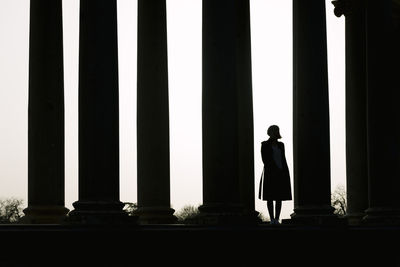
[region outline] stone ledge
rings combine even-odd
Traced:
[[[17,259],[20,264],[15,266],[65,266],[96,266],[125,267],[139,265],[144,260],[149,267],[158,264],[188,265],[194,263],[207,266],[236,266],[240,261],[246,266],[258,266],[276,260],[279,266],[331,266],[398,266],[397,243],[400,238],[400,227],[350,227],[342,228],[334,227],[279,225],[272,228],[268,225],[240,226],[155,225],[141,226],[106,226],[26,225],[0,225],[0,248],[2,252],[0,258],[0,267],[8,267],[7,264]],[[372,264],[375,260],[381,260],[380,264]],[[272,259],[267,255],[273,255]]]

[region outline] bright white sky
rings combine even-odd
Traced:
[[[177,211],[186,204],[198,205],[202,203],[201,128],[201,0],[167,0],[170,113],[171,189],[171,204]],[[250,0],[251,8],[252,54],[254,116],[255,186],[256,192],[262,168],[260,153],[260,143],[267,138],[266,131],[269,125],[276,124],[280,126],[290,171],[293,175],[292,142],[292,0]],[[29,0],[0,0],[0,191],[0,198],[12,196],[27,199],[27,128]],[[120,199],[125,202],[136,202],[136,56],[137,0],[118,0],[120,100]],[[64,46],[66,145],[66,186],[66,206],[71,209],[78,196],[78,54],[79,0],[63,1],[64,27]],[[344,19],[334,17],[332,4],[327,0],[328,59],[329,65],[332,190],[339,184],[345,185],[345,159],[344,90],[345,84]],[[289,217],[293,209],[292,200],[283,203],[282,218]],[[256,210],[267,216],[266,203],[255,198]]]

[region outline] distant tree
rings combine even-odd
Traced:
[[[133,216],[137,210],[138,208],[138,207],[137,203],[125,202],[124,205],[125,205],[124,207],[124,211],[125,211],[129,214],[127,215]]]
[[[347,207],[347,199],[345,187],[342,185],[338,185],[334,191],[331,195],[331,203],[335,210],[334,213],[341,217],[346,215]]]
[[[197,218],[200,213],[198,209],[198,207],[191,205],[186,205],[174,214],[177,218],[178,220],[178,222],[185,223],[191,223]]]
[[[12,198],[8,198],[6,199],[0,199],[0,223],[3,224],[13,223],[17,223],[19,220],[23,215],[23,201],[22,199]]]

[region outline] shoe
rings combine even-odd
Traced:
[[[271,225],[277,224],[275,222],[275,219],[271,219],[270,222]]]

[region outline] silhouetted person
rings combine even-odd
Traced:
[[[261,150],[262,160],[264,164],[263,173],[260,181],[259,192],[259,199],[267,201],[267,206],[271,221],[271,224],[279,224],[279,221],[281,210],[283,200],[291,200],[292,198],[289,172],[285,156],[284,144],[278,141],[281,137],[278,126],[273,125],[268,128],[267,134],[271,137],[266,141],[262,142]],[[275,217],[274,214],[274,210],[273,201],[275,201]]]

